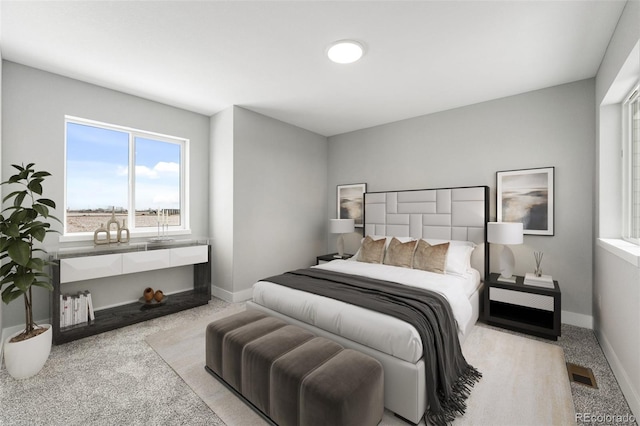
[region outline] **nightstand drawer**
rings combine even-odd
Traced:
[[[529,293],[499,288],[490,287],[489,290],[489,299],[492,301],[507,303],[515,305],[524,306],[554,312],[554,298],[550,296]]]

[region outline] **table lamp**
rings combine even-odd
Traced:
[[[509,247],[509,245],[523,244],[523,224],[514,222],[489,222],[487,229],[487,242],[492,243],[503,244],[503,249],[500,255],[500,274],[499,281],[515,283],[515,277],[513,277],[513,273],[515,265],[515,259],[512,251]]]
[[[342,258],[344,254],[344,242],[343,235],[346,233],[350,233],[354,232],[355,224],[355,219],[330,219],[330,232],[334,234],[340,234],[338,238],[337,245],[338,254],[333,257]]]

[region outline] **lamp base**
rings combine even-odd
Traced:
[[[343,235],[345,234],[339,234],[337,242],[337,255],[333,256],[337,258],[342,258],[344,253],[344,240]]]
[[[514,276],[508,277],[508,278],[501,275],[496,280],[500,282],[511,283],[515,284],[516,282],[516,277]]]

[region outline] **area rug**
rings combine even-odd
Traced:
[[[465,416],[455,420],[454,425],[508,425],[575,424],[575,412],[562,348],[542,342],[476,325],[462,347],[466,359],[483,373],[483,378],[472,391]],[[146,341],[159,355],[214,412],[229,426],[267,424],[250,408],[204,370],[206,325],[218,317],[212,317],[197,321],[187,326],[147,336]],[[384,426],[407,425],[386,409],[380,425]],[[245,309],[239,306],[236,311],[220,313],[220,317]]]

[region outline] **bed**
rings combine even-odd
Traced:
[[[350,260],[338,260],[314,267],[320,270],[326,270],[397,282],[409,286],[423,286],[444,296],[450,304],[457,323],[458,338],[462,344],[479,316],[482,284],[488,264],[488,247],[486,243],[486,227],[489,211],[489,191],[487,186],[365,193],[364,198],[365,208],[364,235],[375,241],[384,238],[386,249],[394,238],[401,243],[413,240],[423,240],[434,246],[448,241],[446,272],[442,274],[383,264],[372,264],[358,261],[359,252]],[[336,300],[290,288],[266,281],[260,281],[254,285],[252,301],[247,302],[247,309],[258,310],[310,330],[319,335],[332,339],[346,347],[358,350],[379,360],[384,367],[385,407],[401,417],[413,423],[418,423],[427,409],[426,369],[420,337],[412,326],[396,318]]]

